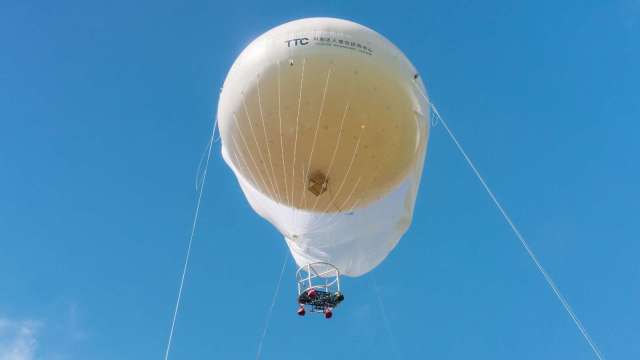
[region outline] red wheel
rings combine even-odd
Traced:
[[[332,316],[332,310],[330,308],[326,308],[324,311],[324,315],[326,319],[330,319]]]
[[[302,306],[301,305],[297,311],[297,314],[300,316],[304,316],[306,313],[305,308]]]
[[[311,288],[313,289],[311,289],[307,291],[307,295],[311,298],[315,298],[317,294],[315,289]]]

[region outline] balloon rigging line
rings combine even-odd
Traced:
[[[294,181],[295,179],[295,166],[297,153],[297,149],[299,133],[299,124],[301,108],[302,97],[303,89],[304,75],[306,62],[306,58],[303,58],[300,81],[300,82],[297,111],[296,116],[296,128],[294,146],[294,150],[292,164],[292,194],[291,199],[294,204],[293,211],[293,223],[294,227],[296,227],[298,215],[298,209],[295,205],[295,189],[296,185]],[[293,61],[289,64],[293,65]],[[303,185],[302,191],[304,191],[304,187]]]
[[[302,208],[304,206],[305,202],[305,198],[307,182],[308,180],[309,174],[306,167],[304,163],[302,164],[301,165],[301,171],[302,175],[301,180],[302,192],[301,201],[300,203]]]
[[[187,249],[179,287],[171,325],[164,357],[164,360],[167,360],[169,357],[177,316],[179,310],[186,274],[188,270],[189,261],[199,213],[209,162],[214,142],[218,120],[217,116],[214,122],[205,164],[202,177],[202,181],[199,189],[192,226]]]
[[[271,194],[273,198],[277,198],[273,179],[271,177],[269,171],[268,173],[266,162],[263,156],[261,147],[259,146],[251,118],[249,114],[244,96],[242,96],[242,101],[244,109],[245,114],[246,114],[249,125],[256,149],[258,153],[259,159],[263,165],[265,175],[267,179],[271,185]],[[259,172],[260,170],[256,163],[256,168]],[[265,190],[268,190],[265,183]],[[248,147],[247,146],[247,151],[250,151]]]
[[[358,178],[358,180],[351,191],[351,192],[347,198],[337,210],[334,214],[325,221],[317,220],[311,223],[310,228],[311,226],[310,232],[314,232],[323,227],[327,228],[335,226],[341,223],[345,220],[344,216],[337,218],[339,216],[345,214],[350,216],[353,211],[364,200],[364,196],[356,199],[353,203],[349,210],[345,211],[341,210],[349,202],[351,197],[355,191],[360,182],[361,178]],[[382,161],[378,162],[377,169],[376,175],[380,175],[381,165],[387,161],[389,156],[389,151],[384,156]],[[364,188],[368,188],[373,182],[376,176],[371,176],[370,175],[368,185]],[[315,205],[314,208],[315,211]]]
[[[331,171],[332,172],[337,153],[341,146],[343,131],[344,123],[347,116],[349,112],[351,106],[351,102],[355,86],[352,80],[352,85],[349,94],[347,102],[341,120],[335,147],[334,148],[325,179],[330,182]],[[320,197],[317,197],[311,210],[311,212],[314,212],[319,202]],[[332,197],[334,195],[330,194]]]
[[[334,212],[328,219],[324,220],[317,220],[311,223],[310,223],[308,232],[323,232],[318,230],[325,228],[329,229],[339,224],[344,221],[344,217],[336,218],[341,215],[350,215],[353,210],[357,207],[362,199],[362,197],[357,199],[350,208],[346,211],[341,210],[351,199],[362,179],[362,176],[359,176],[354,186],[347,197],[342,203],[341,207],[338,207],[338,211]]]
[[[249,155],[250,159],[254,166],[264,186],[265,191],[268,192],[269,190],[267,183],[262,175],[262,173],[259,168],[247,143],[242,131],[238,131],[243,142],[246,150]],[[238,120],[236,114],[234,113],[233,115],[235,123],[239,130],[240,130],[240,128]]]
[[[270,322],[271,317],[274,309],[279,292],[284,273],[288,262],[289,255],[285,250],[285,254],[282,265],[277,284],[273,295],[271,304],[268,310],[262,334],[259,341],[256,356],[256,360],[259,360],[262,352],[263,344],[269,328]]]
[[[383,302],[379,289],[375,275],[372,278],[374,290],[378,301],[378,305],[382,318],[384,327],[390,340],[391,346],[396,359],[399,358],[403,358],[399,354],[398,347],[396,342],[395,337],[389,322]]]
[[[326,207],[322,211],[322,213],[326,213],[341,192],[349,176],[358,151],[363,133],[366,127],[363,124],[360,129],[359,135],[356,143],[354,149],[350,162],[345,175],[340,185],[337,190],[337,191],[328,203]],[[312,228],[317,225],[320,220],[317,219],[311,223],[309,227]],[[359,179],[356,185],[358,185]],[[337,212],[339,215],[340,211]]]
[[[446,122],[439,113],[435,106],[431,103],[431,108],[458,149],[476,176],[495,205],[502,215],[539,271],[543,276],[547,283],[554,293],[592,350],[595,355],[599,360],[604,360],[603,356],[572,308],[554,281],[542,265],[527,242],[488,185],[457,139],[454,135]],[[427,97],[420,91],[423,97],[428,101]]]
[[[339,215],[350,215],[353,211],[360,203],[364,198],[364,196],[356,199],[347,211],[342,210],[349,202],[353,194],[360,183],[362,177],[359,177],[356,183],[344,202],[340,206],[336,206],[338,210],[327,219],[322,221],[318,219],[310,224],[310,232],[314,232],[321,228],[325,228],[332,227],[339,224],[344,221],[344,217]],[[349,174],[352,165],[351,163],[342,184],[335,195],[332,196],[332,199],[324,210],[325,213],[331,204],[333,203],[340,192],[346,178]],[[381,164],[385,163],[390,153],[386,152],[384,156],[383,161],[379,162],[376,169],[378,176],[381,169]],[[373,182],[376,177],[371,175],[368,184],[365,188],[368,188]],[[342,120],[343,122],[349,107],[350,101],[349,101]],[[361,132],[357,143],[359,143],[362,135],[363,127],[361,127]],[[358,147],[356,146],[353,156],[357,156]],[[342,131],[342,123],[341,125],[341,133]],[[315,211],[315,203],[313,209]]]
[[[266,125],[264,119],[263,112],[261,95],[260,86],[260,79],[261,75],[259,75],[256,80],[258,100],[261,120],[262,124],[263,132],[267,149],[267,153],[269,158],[269,162],[271,170],[271,175],[274,180],[277,201],[282,204],[282,200],[280,196],[280,191],[276,177],[273,165],[272,157],[269,144],[269,140],[266,129]]]
[[[335,213],[337,214],[343,211],[343,209],[348,203],[358,187],[362,179],[362,176],[359,176],[354,186],[347,197],[339,207],[338,210],[339,212]],[[355,203],[357,203],[361,200],[359,199],[355,202],[354,201],[354,206],[355,208]]]
[[[362,177],[359,177],[356,183],[345,201],[338,207],[338,211],[333,214],[331,218],[323,224],[323,227],[332,227],[342,223],[345,219],[344,215],[336,219],[341,214],[351,215],[353,211],[357,208],[364,199],[364,195],[360,197],[355,200],[350,208],[346,211],[342,210],[347,204],[350,200],[357,187],[358,187]],[[381,165],[387,162],[389,155],[389,151],[384,154],[383,160],[379,162],[376,167],[376,176],[369,176],[369,180],[367,186],[363,187],[366,189],[370,187],[373,183],[376,177],[380,175]]]
[[[307,182],[307,178],[308,174],[306,172],[306,168],[304,163],[300,165],[301,169],[301,175],[302,173],[301,180],[302,192],[301,203],[301,207],[303,206],[304,202]],[[293,212],[294,218],[294,227],[297,223],[297,219],[298,220],[296,215],[300,212],[294,208],[294,214]]]
[[[278,98],[278,110],[279,126],[280,138],[281,152],[282,166],[283,178],[285,189],[285,195],[287,202],[288,207],[291,207],[291,202],[289,198],[287,178],[286,175],[286,169],[284,149],[284,140],[282,128],[281,103],[281,74],[280,63],[278,60],[277,64],[278,72],[277,92]]]
[[[325,213],[333,203],[341,192],[344,185],[345,185],[346,181],[349,176],[360,146],[362,135],[365,128],[362,124],[360,131],[357,141],[355,145],[353,153],[345,175],[340,185],[337,190],[336,194],[333,197],[328,203],[326,207],[321,211]]]
[[[350,96],[342,116],[341,119],[338,135],[336,141],[336,145],[334,148],[326,176],[327,181],[330,181],[330,175],[332,171],[338,150],[340,148],[343,136],[344,128],[344,123],[350,109],[351,100],[351,96]],[[319,220],[310,223],[310,231],[314,232],[317,230],[315,225],[319,223]],[[311,213],[315,211],[319,202],[320,197],[316,197],[316,199],[311,210]],[[324,223],[329,223],[336,215],[335,215]],[[338,195],[328,194],[334,199]],[[328,202],[329,206],[333,200]],[[353,151],[357,151],[357,149]]]
[[[321,101],[320,108],[313,139],[306,172],[306,176],[309,177],[315,147],[317,143],[318,133],[324,109],[326,95],[332,71],[332,68],[329,68],[326,78]],[[303,187],[303,196],[302,200],[301,205],[306,207],[306,191],[304,191],[306,186],[306,181]]]
[[[341,143],[343,132],[343,128],[344,122],[350,108],[351,99],[349,99],[346,106],[342,116],[339,130],[338,135],[336,141],[336,145],[334,148],[327,172],[326,179],[329,180],[333,167],[337,153]],[[320,197],[317,197],[311,210],[311,212],[315,211],[319,201]]]
[[[305,66],[306,62],[306,58],[304,58],[302,64],[299,92],[298,101],[296,120],[296,127],[294,147],[292,166],[292,194],[291,198],[294,203],[294,207],[293,220],[295,226],[297,219],[297,206],[295,206],[295,186],[294,182],[295,176],[295,164],[297,152],[297,148],[299,132],[299,122],[301,106],[303,86]]]
[[[240,151],[236,150],[235,150],[231,153],[233,154],[235,159],[240,160],[242,164],[251,177],[251,184],[253,184],[253,186],[258,187],[258,182],[256,176],[254,175],[245,158]],[[235,149],[239,149],[238,143],[235,137],[232,134],[231,138],[234,144]]]

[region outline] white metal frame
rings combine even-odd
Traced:
[[[335,293],[340,291],[340,272],[334,265],[324,262],[314,262],[300,267],[296,273],[297,286],[299,295],[308,290],[315,289],[331,293]]]

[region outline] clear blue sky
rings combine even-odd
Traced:
[[[0,6],[0,360],[117,360],[162,359],[196,197],[194,179],[216,109],[219,89],[231,63],[249,41],[275,25],[301,17],[330,16],[350,19],[376,29],[397,44],[421,71],[432,98],[575,309],[608,360],[640,359],[639,163],[640,101],[640,2],[636,0],[584,1],[415,1],[288,1],[140,1],[1,1]],[[263,359],[578,359],[594,359],[593,354],[440,126],[433,130],[413,227],[385,262],[370,275],[344,281],[346,300],[332,320],[295,316],[294,269],[289,261],[263,351]],[[280,235],[249,208],[215,145],[171,359],[253,359],[286,249]],[[385,327],[373,282],[377,281],[389,326]]]

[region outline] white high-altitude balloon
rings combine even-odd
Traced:
[[[228,73],[219,101],[218,120],[224,159],[234,172],[247,199],[256,212],[275,226],[283,235],[298,266],[320,261],[333,264],[345,275],[358,276],[368,272],[380,263],[394,247],[410,225],[427,145],[429,130],[429,104],[421,94],[425,89],[414,67],[399,49],[375,31],[350,21],[330,18],[309,18],[290,22],[270,30],[253,41],[239,56]]]

